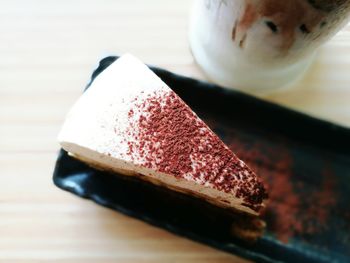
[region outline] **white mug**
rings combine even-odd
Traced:
[[[310,65],[318,47],[339,31],[346,22],[350,11],[350,0],[195,0],[191,16],[189,37],[192,52],[197,62],[211,80],[226,87],[250,91],[261,92],[286,86],[300,78]]]

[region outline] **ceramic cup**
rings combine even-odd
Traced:
[[[272,89],[284,87],[301,77],[311,63],[317,48],[335,34],[347,21],[350,10],[350,0],[195,0],[191,16],[189,37],[192,52],[197,62],[211,80],[224,86],[249,91],[261,92]]]

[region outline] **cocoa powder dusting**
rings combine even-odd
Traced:
[[[335,183],[336,185],[335,178],[330,168],[326,166],[323,171],[321,175],[322,179],[322,183],[319,191],[311,192],[306,200],[305,198],[306,208],[306,213],[302,215],[302,220],[304,223],[303,227],[304,233],[311,234],[315,233],[316,231],[323,230],[327,227],[327,221],[329,216],[330,210],[336,203],[337,197],[335,192],[334,194]]]
[[[236,197],[244,200],[243,205],[256,211],[260,210],[263,201],[267,196],[264,186],[253,172],[241,161],[224,144],[192,111],[174,92],[154,93],[146,99],[135,102],[135,106],[129,111],[129,116],[133,116],[137,113],[139,118],[130,118],[130,131],[134,139],[129,142],[129,155],[140,160],[145,167],[169,174],[179,178],[184,178],[229,193],[233,193]]]
[[[297,235],[301,236],[314,234],[327,229],[327,221],[331,214],[332,208],[336,203],[335,182],[332,170],[326,166],[321,169],[321,186],[306,185],[301,181],[296,181],[296,174],[299,171],[294,169],[295,165],[294,160],[292,155],[282,142],[275,139],[278,142],[262,142],[253,137],[249,138],[231,131],[230,137],[231,139],[230,147],[239,156],[244,159],[251,168],[264,179],[264,182],[268,185],[269,199],[265,215],[268,230],[275,235],[281,241],[285,243]]]

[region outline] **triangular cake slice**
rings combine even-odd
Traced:
[[[89,88],[80,98],[69,113],[59,136],[60,145],[73,156],[97,168],[133,176],[170,189],[198,197],[218,206],[257,215],[262,209],[267,196],[266,191],[261,181],[247,165],[239,159],[235,155],[193,111],[158,77],[143,63],[131,55],[124,55],[97,76]]]

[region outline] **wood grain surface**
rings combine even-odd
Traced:
[[[185,0],[83,0],[0,0],[0,262],[202,262],[244,262],[245,260],[174,235],[134,219],[101,207],[62,191],[53,186],[51,178],[58,147],[56,136],[68,110],[79,96],[98,60],[106,55],[130,52],[148,63],[160,66],[185,75],[206,79],[194,62],[189,49],[187,38],[188,19],[191,1]],[[310,114],[350,127],[350,26],[322,48],[314,65],[306,77],[292,88],[268,95],[267,99]]]

